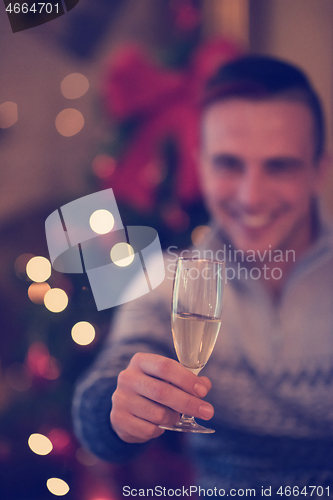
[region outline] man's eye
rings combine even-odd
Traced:
[[[232,172],[241,172],[243,168],[242,162],[237,158],[230,156],[218,156],[213,159],[213,164],[216,170],[222,170]]]
[[[297,171],[301,168],[301,164],[302,163],[297,160],[292,159],[288,160],[274,160],[267,162],[266,168],[269,173],[276,174],[293,173]]]

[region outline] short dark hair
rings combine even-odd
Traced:
[[[319,159],[323,154],[325,146],[325,119],[321,103],[317,93],[303,71],[291,64],[276,58],[254,55],[246,55],[221,66],[206,85],[203,100],[203,109],[218,101],[235,97],[255,100],[267,99],[279,97],[302,102],[307,105],[313,117],[314,128],[315,160]]]

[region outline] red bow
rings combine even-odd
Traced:
[[[176,177],[176,191],[173,195],[186,204],[199,198],[200,192],[195,155],[198,150],[199,140],[199,106],[200,98],[205,83],[220,65],[238,56],[240,52],[234,45],[224,40],[216,40],[205,43],[197,49],[188,67],[181,71],[166,69],[157,64],[142,47],[128,45],[118,49],[113,56],[107,72],[104,93],[106,107],[112,118],[121,121],[135,118],[139,124],[125,153],[119,160],[117,167],[107,183],[107,187],[112,187],[118,200],[129,201],[131,205],[144,210],[152,209],[156,202],[156,187],[163,178],[162,144],[168,139],[172,139],[177,146],[178,158]]]

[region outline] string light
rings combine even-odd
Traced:
[[[44,298],[47,291],[51,289],[50,285],[48,283],[42,282],[44,283],[32,283],[28,289],[28,295],[31,301],[36,304],[43,304],[44,302]]]
[[[81,112],[73,108],[68,108],[63,110],[57,115],[55,123],[56,128],[58,132],[62,135],[66,137],[70,137],[75,135],[79,133],[82,129],[85,123],[84,118]]]
[[[71,439],[69,433],[63,429],[59,428],[54,428],[48,433],[48,437],[52,443],[53,445],[53,449],[55,453],[63,453],[67,449],[70,444]]]
[[[28,350],[27,361],[27,365],[30,373],[37,377],[42,377],[48,380],[56,380],[60,375],[61,371],[61,367],[59,362],[57,359],[50,355],[49,351],[46,345],[41,342],[35,342],[30,345]]]
[[[68,484],[63,480],[59,478],[49,478],[46,483],[48,490],[54,495],[58,496],[62,496],[66,495],[69,491],[70,489]]]
[[[191,234],[191,240],[194,246],[197,246],[201,244],[201,243],[207,235],[211,230],[208,226],[202,225],[201,225],[194,228]]]
[[[7,101],[0,105],[0,128],[4,129],[8,128],[12,126],[17,122],[18,118],[18,107],[16,103],[15,102]]]
[[[7,369],[5,374],[8,385],[13,389],[19,392],[23,392],[29,390],[32,384],[31,377],[26,367],[23,363],[15,362],[10,365]]]
[[[75,455],[78,462],[85,466],[93,466],[97,464],[98,462],[98,458],[94,455],[84,448],[80,447],[76,451]]]
[[[94,211],[89,220],[89,223],[92,230],[98,234],[105,234],[109,232],[113,229],[115,221],[112,213],[107,210],[103,209],[99,209],[99,210]]]
[[[36,454],[41,455],[45,455],[49,454],[52,450],[53,446],[51,442],[47,437],[43,435],[38,433],[31,434],[28,440],[28,444],[31,450]]]
[[[5,438],[1,438],[0,441],[0,461],[7,460],[8,458],[11,454],[13,450],[12,442]]]
[[[46,281],[50,277],[51,273],[51,265],[48,259],[41,256],[37,256],[30,259],[26,266],[26,272],[28,276],[32,281],[40,283]]]
[[[92,169],[94,173],[98,178],[102,179],[106,179],[111,176],[114,172],[116,167],[116,163],[114,159],[114,158],[105,154],[99,154],[93,159],[92,164]]]
[[[89,87],[89,82],[87,78],[83,74],[79,73],[71,73],[64,78],[61,83],[61,92],[65,98],[70,99],[76,99],[81,97],[88,91]]]
[[[84,321],[80,321],[74,325],[71,331],[71,335],[73,339],[77,344],[82,345],[87,345],[91,343],[95,338],[95,329],[91,323]]]
[[[68,303],[68,297],[65,291],[61,289],[57,288],[53,288],[46,292],[44,299],[44,303],[46,308],[52,312],[57,313],[61,312],[67,307]]]
[[[18,257],[16,259],[14,263],[14,270],[17,277],[23,280],[27,280],[29,279],[26,272],[27,263],[36,255],[29,253],[24,253],[26,254],[22,254]]]
[[[111,250],[110,255],[112,260],[117,266],[121,267],[125,267],[129,265],[133,262],[135,253],[133,247],[130,245],[126,243],[117,243]]]

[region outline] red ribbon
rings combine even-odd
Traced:
[[[107,71],[103,92],[107,111],[113,119],[120,122],[130,119],[137,119],[138,126],[125,153],[118,161],[117,167],[105,186],[113,188],[117,200],[122,200],[141,210],[151,210],[156,202],[156,188],[163,174],[162,146],[166,139],[172,139],[176,144],[179,161],[177,165],[175,197],[182,203],[191,203],[200,197],[200,192],[196,161],[196,156],[199,146],[199,122],[200,112],[199,103],[205,83],[220,65],[238,56],[241,52],[231,43],[224,40],[214,40],[202,44],[193,55],[189,65],[182,72],[161,67],[143,48],[136,45],[127,45],[120,48],[114,53]]]

